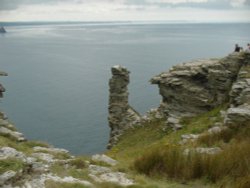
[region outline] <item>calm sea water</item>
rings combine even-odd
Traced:
[[[110,70],[111,66],[118,64],[125,66],[131,71],[130,96],[130,104],[142,114],[151,108],[159,106],[160,98],[157,87],[149,84],[148,80],[153,76],[181,62],[199,58],[223,57],[232,51],[235,43],[245,46],[250,40],[250,24],[119,24],[115,23],[99,24],[89,24],[80,23],[76,24],[59,24],[25,25],[19,24],[6,26],[7,34],[0,36],[0,69],[9,73],[8,77],[1,77],[0,82],[4,84],[7,90],[4,98],[0,102],[0,107],[17,127],[29,139],[46,141],[56,146],[65,148],[76,154],[90,154],[104,151],[109,137],[109,129],[107,120],[108,98],[108,81],[111,76]]]

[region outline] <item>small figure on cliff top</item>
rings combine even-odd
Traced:
[[[241,50],[241,46],[240,48],[238,44],[235,44],[235,48],[234,52],[240,52]]]
[[[245,52],[250,53],[250,43],[248,43],[247,46],[246,50],[245,51]]]

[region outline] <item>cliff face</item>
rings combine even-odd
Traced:
[[[230,107],[227,111],[226,116],[224,123],[229,126],[233,126],[238,125],[236,126],[247,124],[250,120],[250,53],[245,53],[242,59],[243,63],[243,64],[239,72],[236,82],[233,83],[232,88],[230,92]]]
[[[134,123],[140,120],[140,115],[129,105],[128,101],[128,97],[129,95],[127,85],[128,87],[129,81],[129,72],[126,68],[119,66],[115,66],[111,68],[112,73],[112,77],[109,82],[110,91],[109,102],[109,118],[108,116],[109,125],[111,129],[110,138],[108,146],[108,148],[110,148],[115,144],[116,144],[119,138],[119,137],[123,132],[125,130],[132,126]]]
[[[198,60],[187,63],[185,63],[175,66],[168,71],[156,76],[151,79],[151,83],[159,85],[160,94],[162,97],[162,101],[159,109],[168,117],[173,116],[186,116],[193,115],[205,112],[212,109],[217,106],[226,102],[229,98],[229,94],[233,83],[237,78],[239,70],[243,63],[242,57],[237,54],[232,54],[222,59]]]
[[[166,125],[171,127],[175,130],[181,129],[180,118],[187,116],[194,116],[211,110],[225,103],[230,104],[230,108],[226,112],[225,124],[230,124],[241,123],[245,121],[249,121],[250,85],[249,76],[250,68],[250,57],[249,53],[232,53],[226,57],[219,59],[197,60],[190,62],[177,65],[173,67],[168,71],[162,73],[152,78],[150,83],[159,85],[159,92],[162,98],[159,108],[152,113],[151,112],[141,118],[128,104],[128,91],[127,86],[129,83],[129,71],[121,66],[116,66],[112,68],[112,77],[109,82],[110,88],[109,113],[109,124],[111,128],[110,141],[108,147],[109,149],[118,142],[119,138],[126,129],[133,126],[136,123],[140,123],[144,121],[149,121],[153,118],[167,118]]]

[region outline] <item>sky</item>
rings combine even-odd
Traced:
[[[9,21],[178,21],[201,22],[250,22],[250,0],[0,0],[0,22]]]

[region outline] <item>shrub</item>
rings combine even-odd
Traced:
[[[70,164],[71,165],[75,167],[77,169],[82,169],[86,167],[86,164],[84,160],[80,158],[76,158],[74,159],[69,162]]]

